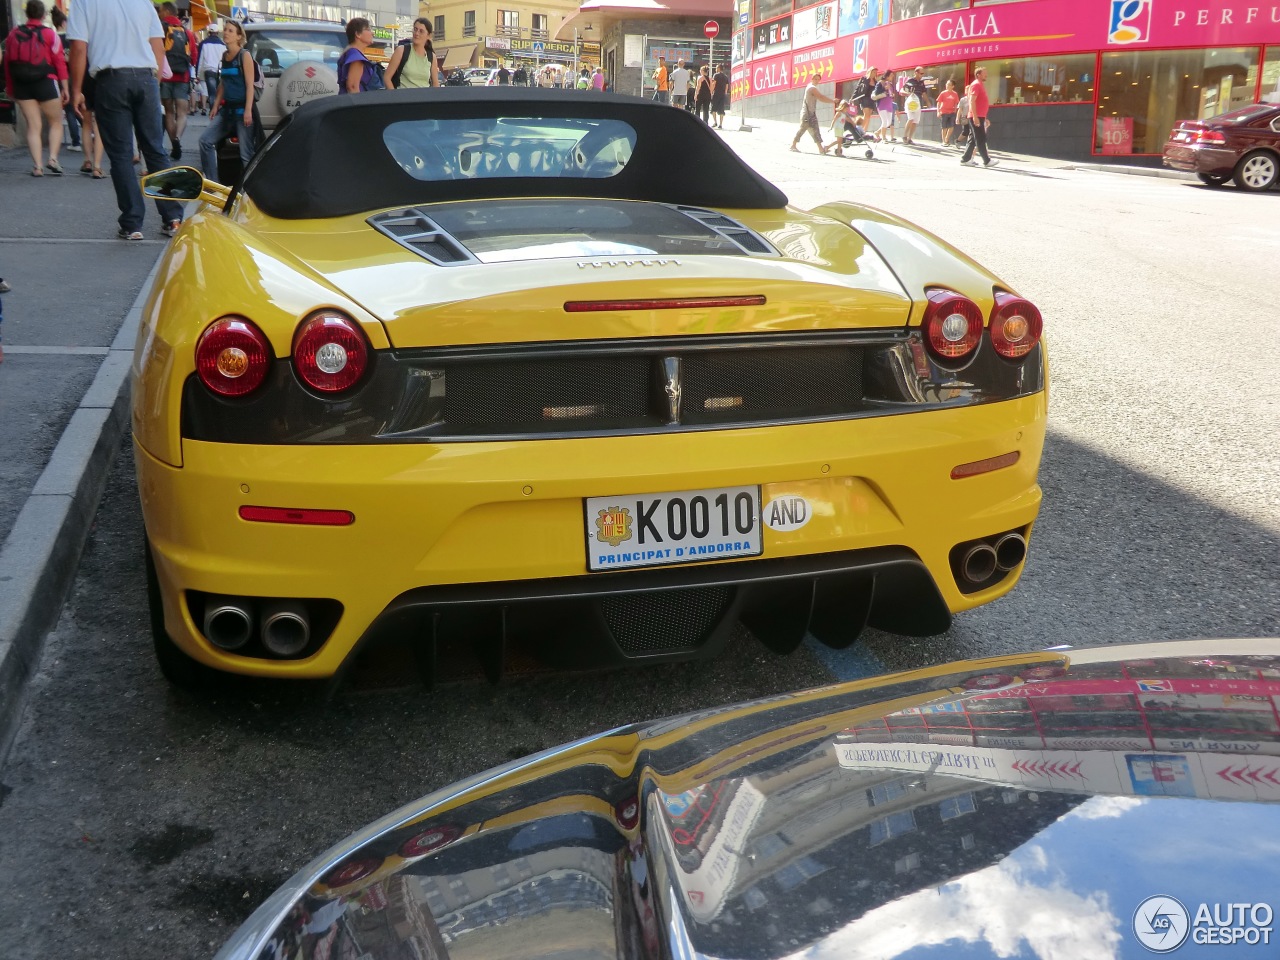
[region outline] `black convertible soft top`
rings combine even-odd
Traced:
[[[773,209],[787,205],[785,194],[749,167],[696,116],[681,109],[630,97],[592,92],[501,87],[390,91],[329,97],[306,103],[286,120],[245,174],[243,189],[266,214],[283,219],[329,218],[396,206],[453,200],[523,197],[560,197],[628,199],[711,207]],[[442,180],[420,179],[405,171],[384,143],[383,135],[388,125],[414,120],[492,120],[513,117],[553,120],[622,121],[636,132],[631,160],[615,175],[604,177],[552,176],[493,176]]]

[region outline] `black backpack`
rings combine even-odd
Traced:
[[[191,65],[191,56],[186,29],[180,25],[167,25],[166,30],[165,47],[167,60],[170,68],[175,75],[188,72]]]
[[[870,98],[870,83],[867,77],[862,77],[856,81],[853,89],[852,98],[853,102],[863,106]]]

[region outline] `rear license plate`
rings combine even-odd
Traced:
[[[748,486],[679,492],[588,498],[584,500],[588,569],[595,571],[761,555],[763,551],[761,527],[760,486]]]

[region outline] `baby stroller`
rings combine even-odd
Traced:
[[[843,124],[843,131],[839,136],[836,145],[837,155],[843,155],[843,150],[862,148],[865,159],[874,159],[874,152],[871,139],[866,135],[861,127],[848,112],[849,105],[847,101],[840,101],[837,108],[832,124],[834,130],[838,124]]]

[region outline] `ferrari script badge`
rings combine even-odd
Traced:
[[[597,528],[596,540],[616,548],[623,542],[630,539],[632,535],[631,522],[631,513],[628,508],[614,507],[599,511],[595,524]]]

